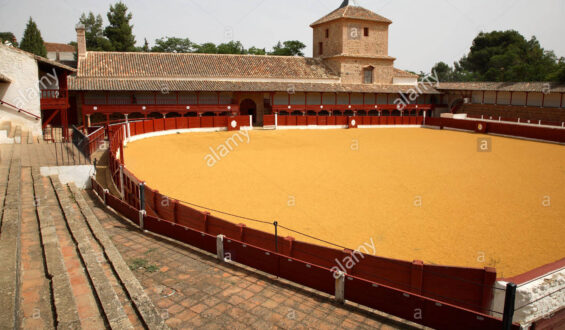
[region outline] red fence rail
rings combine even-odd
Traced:
[[[305,126],[309,125],[326,126],[343,126],[348,124],[348,116],[307,116],[293,115],[264,115],[264,125],[275,125],[275,121],[277,126]],[[355,119],[358,125],[370,125],[374,126],[379,125],[422,125],[424,122],[424,116],[355,116],[351,118]]]
[[[449,328],[456,324],[463,324],[468,328],[494,329],[500,328],[500,320],[486,315],[489,311],[496,274],[492,268],[478,269],[425,265],[421,262],[409,262],[366,255],[347,271],[346,299],[372,307],[376,306],[382,311],[408,319],[418,323],[439,328]],[[150,187],[144,186],[144,203],[147,214],[144,219],[144,229],[202,248],[212,253],[216,253],[216,235],[225,235],[224,251],[229,253],[232,260],[290,280],[330,294],[334,294],[336,261],[355,256],[350,250],[340,250],[280,237],[275,235],[232,223],[185,205],[178,201],[163,195]],[[139,225],[140,193],[140,180],[125,168],[120,168],[123,163],[123,143],[128,132],[125,124],[108,127],[110,146],[110,169],[115,186],[123,193],[122,200],[110,196],[93,180],[93,188],[101,197],[105,196],[106,203],[135,223]],[[225,127],[235,119],[241,127],[249,122],[249,116],[238,116],[234,118],[224,117],[181,117],[129,123],[130,136],[175,129],[217,127]],[[419,320],[413,320],[414,310],[407,305],[426,309],[425,315],[435,315]],[[357,119],[363,123],[375,123],[373,115]],[[296,117],[313,117],[312,122],[320,123],[319,116],[278,116],[287,118]],[[411,304],[395,306],[391,301],[407,303],[406,297],[412,297]],[[367,295],[368,291],[374,291],[387,299]],[[411,119],[418,122],[419,117],[405,117],[411,124]],[[334,117],[335,121],[345,120],[347,124],[347,117]]]
[[[427,126],[435,126],[441,128],[450,128],[471,131],[488,134],[488,133],[508,136],[519,137],[542,140],[561,143],[565,143],[565,129],[558,127],[544,127],[538,126],[522,125],[510,123],[470,120],[445,118],[429,118],[425,120]]]

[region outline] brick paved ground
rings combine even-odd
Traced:
[[[307,328],[328,329],[332,328],[359,329],[414,329],[421,328],[408,325],[405,321],[349,303],[344,306],[334,303],[331,297],[316,293],[311,290],[238,265],[231,265],[218,262],[211,254],[149,234],[143,234],[124,220],[106,212],[91,191],[88,200],[90,205],[118,249],[128,264],[136,267],[134,272],[150,297],[166,319],[166,323],[172,328],[254,328],[258,329],[273,328]]]

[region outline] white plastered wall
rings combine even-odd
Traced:
[[[40,109],[40,96],[38,86],[38,66],[36,60],[27,55],[11,49],[7,46],[0,46],[0,73],[8,77],[11,81],[10,83],[0,83],[0,99],[16,106],[37,116],[41,116]],[[23,130],[31,131],[35,135],[41,135],[41,121],[22,113],[19,113],[14,109],[5,105],[0,105],[0,122],[9,121],[14,126],[21,126]]]

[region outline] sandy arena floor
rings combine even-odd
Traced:
[[[125,150],[126,166],[153,188],[170,197],[245,216],[270,221],[276,220],[284,226],[354,249],[363,244],[374,242],[377,255],[411,261],[417,259],[432,264],[477,267],[491,266],[497,268],[499,277],[510,277],[565,257],[565,146],[490,136],[492,152],[478,152],[477,139],[487,136],[449,131],[386,128],[382,129],[283,131],[251,131],[248,137],[241,132],[195,133],[157,137],[130,143]],[[220,156],[221,146],[236,133],[244,141],[228,153]],[[221,216],[227,220],[272,232],[273,227]],[[299,240],[315,242],[302,236],[281,230],[281,235],[292,236]],[[218,154],[214,166],[212,153],[211,148]]]

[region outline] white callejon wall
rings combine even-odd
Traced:
[[[406,77],[393,77],[393,85],[409,85],[416,86],[418,83],[418,78]]]
[[[42,176],[58,175],[60,180],[62,184],[74,183],[78,188],[83,189],[91,189],[91,182],[90,178],[95,172],[94,165],[81,165],[79,166],[64,166],[42,167],[40,168],[40,172]]]
[[[528,328],[534,322],[543,319],[552,318],[556,312],[560,311],[565,305],[565,268],[561,269],[526,283],[518,285],[515,304],[514,322],[519,322],[524,328]],[[507,282],[499,281],[495,285],[497,289],[494,290],[493,310],[502,314],[504,307],[505,291],[500,289],[505,289]]]
[[[11,81],[10,83],[0,83],[0,99],[5,101],[29,112],[37,116],[41,116],[40,107],[40,96],[38,86],[38,66],[36,60],[25,54],[12,49],[8,46],[0,45],[0,73],[8,77]],[[41,135],[41,121],[25,114],[19,113],[14,109],[5,105],[0,105],[0,122],[8,121],[12,122],[12,126],[21,126],[23,130],[31,131],[35,135]]]

